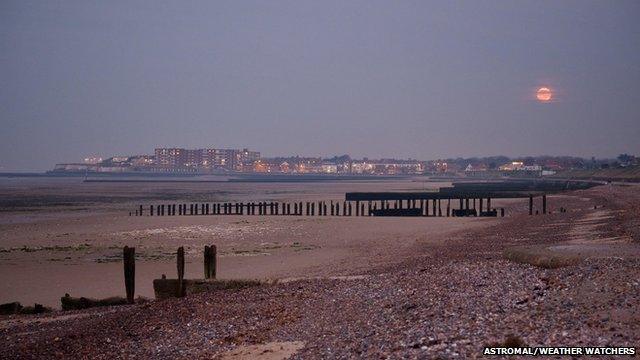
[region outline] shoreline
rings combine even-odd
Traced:
[[[384,261],[358,273],[342,275],[361,275],[347,280],[327,277],[301,280],[234,291],[229,290],[198,294],[186,298],[152,302],[140,305],[62,313],[79,317],[37,323],[35,319],[48,319],[57,315],[20,316],[3,319],[3,345],[28,359],[56,350],[66,356],[92,352],[99,357],[134,356],[170,358],[177,357],[210,357],[274,343],[299,342],[294,353],[301,357],[383,356],[412,357],[416,355],[477,358],[485,344],[500,343],[512,335],[529,346],[559,344],[566,346],[636,346],[640,340],[640,315],[636,309],[640,303],[640,263],[635,252],[628,256],[608,256],[583,259],[575,265],[556,269],[546,269],[504,260],[503,251],[511,246],[553,246],[571,241],[588,245],[594,242],[606,244],[619,238],[627,243],[637,245],[638,239],[626,238],[625,224],[638,215],[637,209],[624,209],[619,199],[636,202],[640,197],[635,189],[616,187],[600,187],[566,194],[569,212],[540,216],[517,215],[491,225],[461,234],[448,234],[446,242],[417,242],[412,256],[399,258],[397,262]]]

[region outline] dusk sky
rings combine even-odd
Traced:
[[[567,155],[613,157],[622,152],[640,154],[640,1],[258,1],[5,1],[0,2],[0,171],[51,169],[56,162],[76,162],[89,155],[107,156],[152,153],[156,146],[194,147],[254,148],[265,155],[340,155],[429,159],[463,156],[508,155]],[[539,102],[534,94],[539,87],[551,88],[552,101]]]

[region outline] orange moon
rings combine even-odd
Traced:
[[[537,99],[542,102],[547,102],[551,100],[553,95],[551,90],[547,87],[542,87],[537,90],[536,95]]]

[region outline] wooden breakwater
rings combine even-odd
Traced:
[[[188,203],[171,204],[139,205],[135,211],[128,212],[130,216],[223,216],[227,215],[254,216],[331,216],[335,217],[350,216],[364,217],[373,216],[414,216],[431,217],[454,216],[497,216],[499,210],[491,207],[491,199],[487,199],[486,207],[482,199],[470,201],[464,201],[460,198],[460,209],[475,210],[462,213],[453,211],[452,201],[457,199],[395,199],[397,200],[337,201],[261,202]],[[500,211],[504,215],[504,209]]]
[[[194,203],[142,205],[129,213],[130,216],[185,216],[208,215],[293,216],[421,216],[425,217],[458,216],[504,216],[505,208],[493,208],[491,199],[528,198],[530,215],[548,212],[547,195],[570,190],[587,189],[598,184],[584,182],[558,181],[543,181],[519,180],[504,182],[474,182],[456,183],[451,187],[445,187],[435,191],[411,192],[346,192],[344,201],[290,201],[284,202],[272,201],[250,202]],[[540,205],[535,206],[534,198],[541,198]]]

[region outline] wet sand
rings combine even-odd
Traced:
[[[152,280],[165,274],[169,277],[176,277],[175,252],[180,245],[186,249],[186,277],[201,278],[203,273],[202,254],[205,245],[216,244],[219,253],[218,276],[225,279],[251,278],[268,279],[356,274],[381,265],[392,264],[415,254],[416,243],[442,243],[462,232],[491,225],[498,219],[486,218],[416,218],[233,216],[132,217],[127,214],[139,204],[198,201],[274,201],[343,200],[346,191],[388,191],[419,190],[446,184],[422,183],[409,180],[375,182],[283,183],[82,183],[80,179],[28,179],[24,181],[4,178],[0,182],[0,198],[4,199],[0,222],[0,303],[19,301],[25,304],[37,302],[48,306],[59,307],[59,300],[66,292],[73,296],[100,297],[124,295],[123,274],[121,256],[123,246],[135,246],[137,254],[136,271],[136,295],[153,298]],[[509,201],[525,207],[525,201]]]

